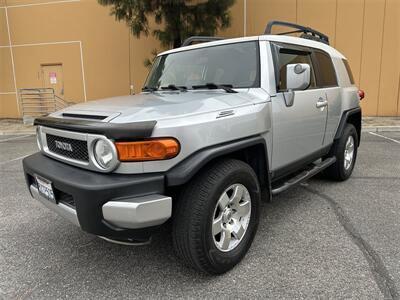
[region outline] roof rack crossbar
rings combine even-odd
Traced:
[[[203,36],[192,36],[188,38],[182,43],[181,47],[190,45],[191,44],[195,42],[208,42],[220,40],[225,39],[221,37]]]
[[[277,21],[273,20],[268,23],[265,30],[264,34],[272,34],[272,27],[275,26],[284,26],[294,28],[298,30],[283,33],[279,33],[279,35],[290,34],[292,33],[303,32],[303,33],[302,37],[306,38],[308,37],[312,37],[312,39],[321,41],[322,42],[329,45],[329,37],[326,35],[320,32],[309,27],[306,27],[298,24],[287,22],[281,21]]]
[[[285,32],[279,33],[276,34],[278,35],[285,35],[295,33],[299,33],[304,31],[301,30],[296,30],[292,31]]]

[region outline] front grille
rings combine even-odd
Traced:
[[[82,161],[88,161],[89,159],[87,145],[86,141],[79,140],[62,137],[49,134],[46,134],[47,145],[49,150],[53,153],[72,159]]]

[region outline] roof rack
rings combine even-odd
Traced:
[[[225,39],[221,37],[203,36],[192,36],[188,38],[182,43],[181,47],[190,45],[191,44],[195,42],[208,42],[220,40]]]
[[[329,37],[326,35],[320,32],[309,27],[307,27],[293,23],[281,21],[277,21],[273,20],[268,23],[265,30],[264,34],[272,34],[272,27],[275,26],[284,26],[294,28],[297,30],[280,33],[277,35],[285,35],[294,33],[298,33],[302,32],[303,34],[299,37],[303,38],[318,41],[329,45]]]

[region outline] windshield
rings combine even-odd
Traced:
[[[191,89],[195,86],[205,85],[211,83],[218,85],[228,85],[234,88],[244,88],[259,87],[259,56],[258,43],[254,41],[207,47],[168,54],[157,57],[144,87],[151,89],[159,89],[171,85]]]

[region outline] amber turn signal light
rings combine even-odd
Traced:
[[[178,154],[180,150],[180,146],[177,140],[170,138],[163,138],[161,139],[155,139],[143,141],[127,142],[116,142],[115,144],[117,149],[118,157],[120,161],[141,161],[158,160],[162,160],[169,159],[174,157]]]

